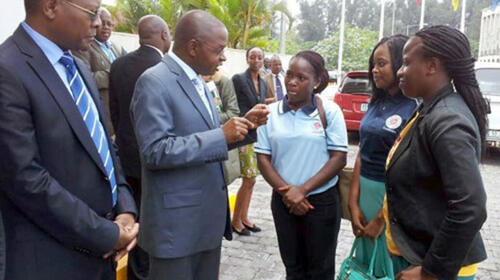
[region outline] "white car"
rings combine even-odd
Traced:
[[[476,77],[483,95],[490,103],[491,112],[488,116],[488,129],[486,139],[489,144],[493,146],[500,147],[500,63],[487,63],[477,62],[475,65]]]

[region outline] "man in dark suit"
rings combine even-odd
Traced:
[[[163,19],[154,15],[149,15],[141,18],[138,23],[138,30],[140,42],[140,46],[137,50],[119,58],[112,64],[110,74],[110,109],[113,126],[115,127],[116,142],[119,148],[118,152],[126,177],[127,181],[134,191],[134,197],[138,208],[140,208],[141,192],[141,168],[137,143],[130,119],[130,104],[137,79],[144,71],[160,62],[164,54],[168,52],[171,42],[169,28]],[[137,276],[144,278],[149,270],[148,262],[149,256],[139,247],[137,247],[130,252],[128,262],[128,280],[139,279]]]
[[[4,224],[6,245],[6,279],[114,279],[114,260],[125,254],[134,245],[139,226],[134,219],[137,212],[133,198],[121,172],[120,164],[110,141],[96,84],[86,65],[72,56],[71,50],[87,49],[100,22],[98,15],[101,0],[25,0],[26,19],[0,47],[0,155],[0,206]]]
[[[227,30],[219,20],[204,11],[195,10],[187,13],[181,18],[176,27],[173,51],[164,57],[162,62],[147,70],[138,80],[131,104],[131,118],[138,141],[142,166],[142,197],[140,218],[142,226],[138,244],[150,254],[150,279],[192,280],[197,279],[210,280],[218,278],[222,237],[231,238],[227,192],[224,177],[222,161],[226,160],[228,149],[240,144],[250,130],[255,137],[255,127],[266,122],[268,112],[266,106],[261,104],[249,111],[244,118],[235,117],[220,126],[216,108],[206,85],[199,75],[213,75],[225,59],[224,52],[227,41]]]

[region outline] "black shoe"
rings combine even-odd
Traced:
[[[254,224],[253,227],[250,227],[243,223],[244,227],[250,231],[253,232],[260,232],[261,230],[262,229]]]
[[[236,229],[233,225],[232,228],[233,232],[234,232],[241,236],[250,236],[251,234],[251,233],[246,227],[241,231],[236,230]]]

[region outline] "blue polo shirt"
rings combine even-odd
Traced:
[[[274,167],[287,184],[298,186],[303,184],[317,173],[329,159],[329,150],[348,152],[348,144],[346,127],[342,112],[335,103],[322,99],[327,122],[327,129],[323,128],[314,98],[311,103],[296,111],[292,110],[288,105],[286,95],[282,100],[269,105],[270,114],[266,125],[259,127],[257,131],[258,140],[254,148],[256,153],[270,155]],[[334,176],[327,183],[308,194],[309,195],[321,193],[336,185],[339,176]]]
[[[360,125],[360,141],[361,165],[360,175],[369,179],[381,182],[385,182],[385,164],[388,153],[397,137],[415,110],[418,104],[416,100],[404,96],[401,92],[393,96],[388,95],[379,99],[369,103],[368,109],[363,118]]]

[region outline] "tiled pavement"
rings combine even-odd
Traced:
[[[234,241],[223,241],[223,245],[220,272],[220,280],[275,280],[285,279],[284,267],[280,258],[275,231],[270,208],[271,189],[262,177],[258,177],[251,203],[251,208],[249,214],[251,220],[261,227],[263,231],[248,237],[234,235]],[[500,280],[500,151],[489,155],[482,167],[482,174],[488,196],[488,219],[482,230],[482,235],[490,258],[481,264],[476,279],[483,280],[496,279]],[[338,242],[336,258],[336,271],[338,271],[342,261],[348,254],[353,241],[353,237],[349,222],[343,220],[341,226]],[[352,166],[355,155],[357,151],[356,138],[350,145],[348,157],[348,166]],[[236,194],[241,181],[237,180],[229,186],[230,193]]]

